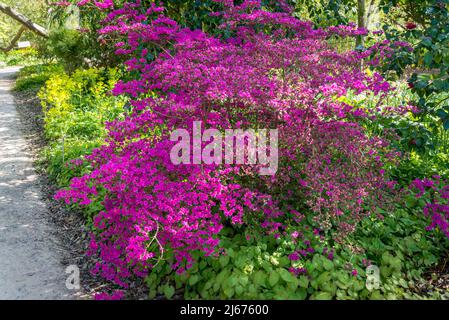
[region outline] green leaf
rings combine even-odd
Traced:
[[[298,289],[295,293],[294,299],[295,298],[297,300],[305,300],[307,297],[307,290],[303,288]]]
[[[151,289],[150,291],[149,289],[148,297],[150,300],[154,299],[156,297],[157,293],[156,289]]]
[[[229,273],[229,270],[228,269],[224,269],[224,270],[220,272],[217,276],[215,280],[216,280],[216,282],[220,283],[220,284],[224,282],[224,281],[227,277]]]
[[[280,276],[285,282],[290,283],[295,281],[296,279],[288,270],[284,269],[277,269],[280,271],[278,271]]]
[[[426,66],[430,66],[431,65],[433,60],[433,56],[432,52],[429,52],[425,54],[424,58],[424,62]]]
[[[201,278],[197,275],[194,275],[190,277],[189,280],[189,285],[194,286],[200,279]]]
[[[231,276],[227,279],[225,283],[226,283],[226,285],[232,288],[233,287],[237,285],[238,281],[237,277],[234,275]]]
[[[173,296],[175,292],[175,288],[174,287],[170,285],[166,285],[164,288],[164,295],[165,295],[167,299],[171,299]]]
[[[209,282],[208,280],[204,286],[203,290],[209,290],[212,286],[213,284],[213,280],[209,280]]]
[[[235,292],[237,296],[241,296],[243,294],[244,290],[243,286],[240,285],[236,286],[235,291]]]
[[[248,276],[247,276],[243,274],[239,276],[238,281],[241,285],[246,286],[248,284],[249,280]]]
[[[201,261],[199,264],[199,269],[202,270],[206,268],[207,268],[208,264],[207,265],[207,261],[203,260],[205,261]]]
[[[436,112],[436,114],[439,118],[443,120],[449,117],[449,115],[446,110],[442,109],[438,109]]]
[[[279,266],[282,267],[288,267],[290,265],[290,261],[287,256],[282,256],[279,260]]]
[[[222,255],[221,257],[220,255],[219,261],[222,268],[226,267],[228,264],[230,260],[230,257],[227,255]]]
[[[430,48],[432,47],[432,42],[431,38],[427,37],[425,37],[424,39],[423,37],[422,44],[424,46]]]
[[[332,295],[328,292],[316,292],[312,297],[313,300],[330,300],[332,299]]]
[[[321,274],[320,274],[318,278],[316,279],[318,284],[318,285],[322,285],[330,281],[331,279],[331,274],[329,272],[325,272]]]
[[[246,266],[247,262],[247,258],[244,256],[239,256],[235,258],[235,266],[240,269],[242,269]]]
[[[305,275],[304,277],[303,275],[298,278],[299,282],[299,286],[303,288],[307,288],[309,284],[309,280]]]
[[[233,288],[228,288],[224,290],[224,294],[225,294],[227,298],[232,298],[234,296],[234,292],[235,292]]]
[[[265,273],[263,271],[259,270],[254,275],[254,280],[255,284],[260,285],[264,285],[266,277]]]
[[[207,290],[203,290],[200,292],[200,296],[204,299],[209,299],[210,297],[210,295],[208,291]]]
[[[323,261],[323,265],[325,270],[330,271],[334,268],[334,265],[332,261],[326,258],[324,258]]]
[[[447,119],[443,122],[443,126],[445,130],[449,130],[449,119]]]
[[[416,197],[412,195],[408,195],[405,199],[406,200],[406,204],[408,208],[414,208],[416,206],[417,202]]]
[[[371,292],[370,300],[383,300],[383,297],[379,290],[378,290]]]
[[[271,272],[271,273],[269,277],[269,282],[270,286],[274,287],[278,282],[280,277],[279,278],[279,273],[275,271]]]

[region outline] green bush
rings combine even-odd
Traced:
[[[444,122],[430,114],[425,115],[408,112],[402,115],[385,113],[380,110],[375,118],[358,119],[371,135],[384,136],[388,138],[395,150],[401,153],[401,161],[391,167],[390,176],[406,188],[413,179],[430,177],[434,175],[439,175],[445,178],[449,178],[448,156],[449,152],[449,131],[444,129]],[[405,81],[398,81],[394,84],[396,88],[395,94],[383,98],[387,99],[385,105],[390,106],[408,106],[417,96],[411,92]],[[337,98],[355,108],[361,109],[376,110],[379,100],[373,96],[357,95],[350,91],[344,96]]]
[[[63,69],[60,65],[48,64],[39,64],[35,65],[24,67],[20,70],[15,86],[15,90],[23,92],[26,91],[38,91],[52,76],[63,75]]]
[[[33,65],[40,62],[38,51],[35,48],[31,47],[30,48],[16,49],[6,53],[0,51],[0,68],[2,64],[6,66],[19,66]]]
[[[46,56],[55,57],[64,67],[67,72],[72,73],[77,69],[87,65],[84,55],[85,51],[88,49],[88,45],[86,37],[78,31],[64,28],[59,28],[51,31],[48,39],[44,45],[45,51],[41,49],[41,53]]]
[[[87,169],[82,163],[82,157],[88,154],[95,148],[103,144],[106,131],[105,124],[123,115],[125,102],[124,98],[117,98],[109,93],[120,77],[120,73],[115,69],[88,69],[86,70],[77,70],[70,76],[64,73],[59,73],[50,77],[38,93],[44,113],[45,129],[45,135],[48,140],[48,146],[43,153],[50,176],[55,179],[61,187],[67,186],[71,178],[85,174]],[[78,167],[77,163],[81,163]]]

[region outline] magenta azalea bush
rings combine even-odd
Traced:
[[[288,225],[290,229],[307,222],[341,243],[365,217],[378,213],[377,208],[387,209],[397,197],[395,183],[388,178],[388,166],[398,160],[398,155],[384,138],[367,134],[360,120],[373,117],[378,110],[355,108],[337,99],[349,92],[362,95],[373,94],[379,98],[379,109],[390,107],[382,105],[382,98],[393,89],[379,74],[366,73],[359,66],[368,53],[350,52],[339,53],[328,44],[328,39],[334,37],[353,37],[367,32],[350,26],[340,26],[317,30],[311,23],[298,20],[288,13],[263,11],[260,1],[245,1],[240,5],[234,5],[233,1],[221,0],[223,11],[214,13],[225,21],[215,37],[198,30],[183,29],[174,21],[164,15],[164,8],[154,3],[145,7],[141,1],[83,1],[79,6],[94,5],[105,12],[104,27],[99,31],[102,36],[116,41],[117,54],[128,56],[126,64],[131,80],[119,82],[113,90],[114,94],[131,96],[132,110],[125,119],[108,124],[108,137],[104,146],[86,158],[93,169],[89,174],[73,179],[70,188],[59,192],[56,198],[84,206],[100,201],[104,209],[93,217],[94,225],[90,253],[100,258],[95,271],[116,284],[127,286],[126,279],[134,275],[144,276],[170,252],[174,257],[173,268],[180,273],[191,267],[194,261],[192,253],[200,250],[205,256],[220,253],[220,233],[225,226],[246,229],[250,233],[276,237],[284,234]],[[170,151],[175,143],[170,140],[170,133],[178,127],[192,132],[193,121],[203,121],[203,128],[232,129],[265,128],[279,130],[279,170],[275,176],[258,176],[259,165],[174,165],[170,159]]]

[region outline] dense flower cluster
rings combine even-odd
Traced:
[[[401,52],[408,53],[413,52],[413,47],[411,43],[403,41],[396,41],[385,40],[376,43],[363,52],[362,55],[366,57],[371,57],[368,61],[369,65],[377,67],[385,64],[394,57],[394,55]]]
[[[424,215],[431,219],[431,224],[426,228],[429,230],[439,229],[443,233],[449,238],[449,186],[446,181],[442,180],[440,176],[434,176],[433,179],[424,179],[422,180],[418,179],[414,181],[411,186],[411,189],[417,192],[416,195],[417,198],[426,198],[426,203],[423,211]]]
[[[96,270],[108,279],[122,285],[131,274],[143,275],[163,259],[168,251],[174,255],[173,267],[181,272],[193,264],[191,252],[201,250],[207,255],[216,254],[219,243],[218,235],[224,225],[246,226],[279,235],[287,224],[299,223],[303,216],[311,217],[310,221],[326,232],[336,230],[341,234],[353,231],[358,221],[373,212],[375,207],[386,203],[395,185],[385,177],[384,165],[395,157],[384,140],[366,135],[356,119],[369,116],[369,111],[357,109],[335,99],[349,92],[383,94],[391,89],[379,74],[369,75],[357,68],[362,55],[355,52],[337,53],[325,41],[331,36],[353,36],[366,32],[350,26],[332,28],[328,30],[314,29],[311,23],[298,20],[287,13],[263,11],[259,1],[246,1],[235,7],[233,1],[221,0],[225,23],[220,27],[226,31],[222,37],[215,37],[198,30],[181,29],[176,22],[163,15],[164,8],[152,3],[146,7],[138,0],[118,4],[109,0],[94,2],[97,7],[108,12],[102,34],[117,38],[117,53],[129,55],[127,67],[134,80],[117,83],[113,94],[131,96],[133,111],[124,120],[109,123],[107,144],[88,157],[93,169],[90,174],[74,179],[70,189],[59,192],[57,197],[71,203],[86,205],[99,199],[103,202],[104,210],[94,217],[95,233],[92,237],[91,251],[101,258]],[[170,151],[174,144],[169,138],[172,129],[183,128],[190,132],[194,121],[203,121],[204,127],[221,129],[274,128],[279,129],[279,172],[274,176],[262,177],[258,175],[259,165],[174,165],[170,160]]]

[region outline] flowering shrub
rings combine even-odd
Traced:
[[[358,67],[363,55],[355,52],[336,53],[325,41],[330,36],[356,36],[367,32],[349,26],[315,29],[311,23],[297,20],[287,13],[262,11],[259,1],[245,1],[237,6],[231,1],[215,1],[223,6],[223,11],[212,14],[223,18],[222,36],[212,36],[199,30],[183,29],[173,20],[163,15],[164,9],[153,2],[146,6],[140,1],[120,3],[111,0],[94,2],[99,9],[109,12],[99,33],[117,39],[117,54],[130,56],[126,64],[132,80],[119,82],[112,91],[117,95],[131,96],[132,113],[125,118],[108,124],[107,144],[97,149],[88,158],[93,172],[72,180],[71,187],[58,193],[57,198],[84,206],[100,201],[105,208],[94,217],[94,232],[91,243],[91,254],[98,254],[101,259],[94,270],[115,283],[126,286],[126,279],[133,274],[143,276],[172,255],[171,267],[181,273],[194,265],[193,253],[200,251],[207,256],[219,253],[220,233],[225,226],[280,237],[288,226],[301,224],[304,217],[312,225],[342,241],[344,235],[354,231],[358,223],[380,206],[386,206],[394,192],[394,183],[388,180],[384,165],[395,160],[396,155],[382,138],[367,135],[357,120],[370,117],[371,110],[356,108],[336,99],[349,91],[382,96],[391,89],[380,75],[363,73]],[[205,126],[221,129],[275,128],[279,130],[279,171],[275,176],[259,177],[257,165],[174,165],[170,159],[170,151],[174,144],[169,138],[171,130],[183,128],[191,132],[192,122],[202,120]],[[79,5],[86,5],[91,1],[82,1]],[[299,267],[291,272],[303,272]]]
[[[433,179],[424,179],[422,180],[418,179],[414,181],[411,186],[411,189],[416,192],[416,198],[421,199],[425,199],[426,202],[424,206],[423,212],[425,216],[430,218],[431,224],[426,228],[429,230],[439,229],[445,236],[449,238],[449,186],[445,180],[438,176],[434,176]]]

